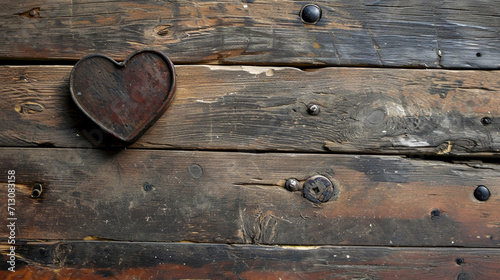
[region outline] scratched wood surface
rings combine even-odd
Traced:
[[[20,247],[19,254],[23,258],[17,275],[28,279],[34,275],[39,279],[145,279],[152,275],[160,279],[342,279],[487,279],[496,279],[500,277],[500,255],[498,250],[484,249],[440,248],[335,247],[331,246],[312,247],[308,248],[291,246],[287,247],[244,245],[169,243],[86,242],[77,241],[65,241],[61,242],[27,242]],[[6,279],[19,279],[12,275],[7,275]],[[5,266],[4,260],[0,266]]]
[[[131,241],[205,242],[257,244],[334,245],[437,246],[496,247],[500,245],[499,228],[500,212],[491,210],[499,207],[500,178],[498,165],[477,162],[449,163],[391,156],[249,153],[145,150],[131,149],[116,151],[89,149],[29,148],[1,148],[0,170],[15,169],[18,195],[18,238],[30,240],[70,240],[97,239]],[[316,174],[324,175],[335,182],[334,196],[330,201],[317,205],[304,198],[300,192],[291,192],[285,189],[285,182],[289,177],[302,181]],[[475,199],[473,193],[477,185],[486,185],[493,196],[483,203]],[[45,187],[40,198],[30,198],[33,183],[40,183]],[[5,201],[0,201],[0,216],[7,217]]]
[[[323,15],[316,25],[303,24],[299,16],[303,1],[155,1],[21,0],[4,2],[0,14],[0,168],[0,217],[7,218],[7,170],[16,170],[16,273],[8,272],[9,234],[3,221],[0,233],[0,279],[187,279],[493,279],[500,278],[500,166],[498,162],[500,147],[500,76],[496,70],[500,65],[500,1],[315,0]],[[177,94],[171,105],[154,126],[134,144],[127,146],[101,131],[76,108],[69,95],[69,74],[76,61],[89,54],[104,54],[118,61],[143,48],[164,51],[176,65]],[[299,192],[290,192],[283,186],[290,177],[302,182],[318,173],[334,181],[334,196],[323,204],[313,204]],[[480,202],[472,195],[478,184],[488,187],[492,197]],[[36,183],[44,187],[40,197],[30,197]],[[319,105],[319,115],[306,112],[309,104]]]
[[[75,61],[90,53],[100,53],[122,60],[135,49],[154,48],[164,51],[177,63],[256,64],[320,66],[337,65],[360,65],[402,67],[496,69],[500,64],[499,34],[500,1],[451,1],[407,1],[362,1],[358,0],[314,1],[322,10],[322,19],[315,25],[305,25],[300,19],[299,12],[305,1],[158,1],[95,1],[24,0],[20,1],[4,1],[0,15],[0,40],[2,44],[0,59],[54,59]]]
[[[170,107],[154,126],[130,148],[146,148],[323,152],[387,153],[450,155],[497,155],[500,150],[500,101],[497,97],[500,86],[500,75],[495,71],[403,70],[394,69],[330,68],[307,71],[286,67],[195,66],[176,66],[178,88],[175,99]],[[71,66],[1,66],[0,71],[0,116],[8,125],[0,131],[0,146],[92,147],[121,144],[110,140],[77,109],[70,97],[68,83]],[[320,114],[308,115],[307,106],[314,103],[320,106]],[[487,116],[492,123],[486,126],[480,121]]]

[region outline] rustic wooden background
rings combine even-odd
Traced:
[[[322,10],[322,19],[315,25],[302,23],[298,13],[306,1],[154,1],[22,0],[3,2],[0,11],[0,166],[1,174],[0,220],[7,222],[7,170],[16,170],[17,257],[16,272],[7,271],[8,229],[2,225],[0,275],[2,279],[215,279],[500,279],[500,130],[500,75],[497,70],[500,66],[500,0],[386,1],[314,1]],[[154,126],[135,143],[126,147],[99,129],[79,111],[69,95],[69,73],[78,59],[95,52],[121,60],[140,48],[162,50],[176,64],[177,90],[174,102]],[[335,196],[319,206],[283,186],[290,177],[303,181],[319,173],[336,181]],[[487,186],[492,196],[486,201],[478,201],[472,193],[479,184]],[[41,197],[30,197],[35,183],[44,186]],[[307,114],[308,104],[320,105],[320,115]]]

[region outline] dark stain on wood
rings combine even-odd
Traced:
[[[218,279],[300,279],[304,277],[319,279],[343,279],[348,278],[361,279],[412,278],[416,275],[431,278],[463,279],[465,273],[471,279],[484,279],[485,275],[492,278],[500,277],[499,270],[500,255],[498,250],[485,249],[447,248],[394,248],[380,247],[284,246],[262,246],[178,243],[150,243],[64,241],[60,242],[24,242],[17,247],[20,258],[16,274],[4,272],[6,279],[14,279],[9,276],[26,277],[36,274],[38,279],[70,278],[75,279],[103,279],[111,277],[122,279],[135,279],[154,274],[160,278],[188,278],[195,279],[203,278]],[[454,261],[459,258],[465,261],[460,266]],[[1,262],[0,269],[6,269],[5,261]]]
[[[114,152],[96,149],[50,149],[6,148],[1,151],[3,160],[0,167],[5,169],[15,166],[17,183],[28,185],[25,195],[19,194],[18,200],[23,209],[18,214],[23,223],[19,225],[19,239],[82,239],[89,235],[104,239],[138,241],[173,241],[314,245],[321,244],[344,245],[428,246],[470,246],[499,247],[498,226],[499,213],[493,211],[500,201],[494,198],[499,189],[498,166],[494,164],[465,163],[458,164],[388,156],[325,155],[311,154],[264,154],[182,151],[155,151],[128,149]],[[317,205],[303,198],[300,192],[290,192],[284,188],[287,178],[296,178],[302,181],[318,173],[335,178],[338,193],[329,202]],[[479,183],[488,186],[492,196],[487,202],[478,202],[472,194]],[[30,198],[32,182],[44,182],[43,205]],[[430,213],[434,208],[441,211],[439,219],[430,219]],[[195,165],[202,166],[202,175]]]

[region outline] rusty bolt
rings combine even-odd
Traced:
[[[290,179],[288,179],[285,184],[286,189],[287,189],[292,192],[301,190],[302,186],[301,188],[300,182],[296,179],[292,178]]]
[[[309,114],[314,115],[318,115],[320,112],[320,107],[318,105],[314,104],[311,104],[309,105],[307,110]]]
[[[41,184],[37,183],[35,184],[34,184],[31,195],[32,198],[37,198],[41,196],[42,192],[43,189]]]
[[[323,203],[328,201],[333,195],[334,187],[331,181],[327,178],[321,175],[316,175],[306,180],[303,187],[303,196],[307,199],[317,204]]]

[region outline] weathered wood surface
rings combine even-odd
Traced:
[[[152,277],[156,279],[475,279],[500,279],[500,251],[496,249],[420,248],[348,247],[293,247],[211,244],[164,243],[92,242],[64,241],[62,242],[28,242],[18,246],[19,261],[15,273],[0,271],[4,279],[28,279],[36,274],[36,279],[148,279]],[[4,269],[6,262],[2,260],[0,269]],[[6,254],[5,247],[2,247],[2,255]]]
[[[146,48],[155,48],[165,52],[177,63],[203,63],[297,65],[361,65],[403,67],[450,68],[482,68],[497,69],[500,64],[500,23],[500,1],[447,0],[443,1],[358,1],[313,1],[322,8],[323,16],[316,25],[305,25],[299,17],[299,11],[306,2],[296,1],[126,1],[88,1],[25,0],[4,2],[0,15],[0,59],[64,59],[75,60],[92,53],[101,53],[117,59],[124,59],[131,51]]]
[[[469,155],[474,154],[497,154],[500,150],[500,98],[500,75],[495,71],[462,71],[331,68],[305,72],[295,68],[246,67],[232,66],[176,66],[178,86],[175,100],[159,120],[132,148],[205,149],[326,152],[384,153]],[[0,70],[0,115],[3,122],[0,132],[0,146],[31,146],[86,147],[110,145],[108,139],[76,107],[70,97],[68,86],[70,66],[2,66]],[[307,104],[319,104],[321,111],[319,115],[307,114]],[[483,117],[490,117],[493,123],[486,126],[480,122]]]
[[[499,228],[500,212],[493,210],[499,207],[500,177],[498,165],[475,162],[455,164],[391,156],[369,156],[268,153],[264,154],[146,150],[131,149],[119,151],[108,151],[93,149],[20,148],[1,148],[0,170],[16,170],[18,221],[18,239],[45,240],[65,240],[100,239],[130,241],[178,241],[239,243],[316,245],[320,244],[339,245],[436,246],[498,247],[500,243]],[[334,197],[326,203],[316,205],[302,197],[301,192],[289,192],[283,187],[287,178],[296,178],[302,181],[318,173],[333,179],[336,185]],[[478,184],[488,186],[492,197],[484,202],[477,201],[472,194]],[[33,183],[41,183],[44,188],[41,198],[30,198]],[[0,200],[0,217],[6,217],[6,200]],[[7,197],[6,177],[2,182],[1,196]]]

